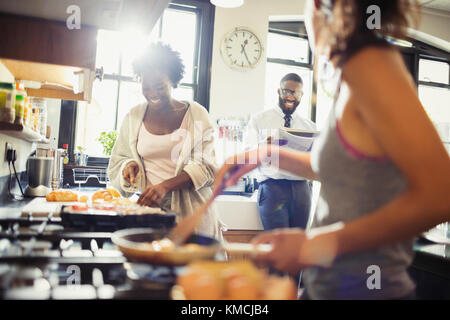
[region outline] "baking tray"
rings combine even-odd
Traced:
[[[163,214],[155,213],[130,213],[120,212],[120,209],[114,210],[105,210],[90,208],[87,210],[75,210],[72,205],[63,205],[60,214],[62,225],[66,228],[71,228],[86,231],[106,231],[110,232],[128,228],[141,228],[170,229],[175,226],[176,216],[174,212],[167,212]]]

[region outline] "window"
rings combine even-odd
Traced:
[[[212,28],[207,27],[213,22],[210,18],[212,6],[195,0],[174,0],[164,12],[150,34],[140,34],[136,32],[122,32],[106,30],[98,30],[96,67],[104,69],[104,77],[102,81],[96,80],[94,84],[91,104],[78,103],[77,126],[75,139],[76,145],[84,146],[89,155],[101,155],[103,149],[97,139],[102,131],[119,130],[125,116],[131,108],[146,101],[141,91],[141,85],[134,77],[132,66],[132,60],[151,42],[160,40],[171,45],[173,49],[179,52],[185,66],[185,74],[179,86],[173,92],[174,97],[181,100],[194,100],[207,107],[208,98],[206,86],[209,82],[209,73],[202,70],[209,68],[210,60],[204,58],[208,50],[211,50],[212,42],[209,38]],[[197,63],[202,59],[202,64]]]
[[[437,61],[425,59],[419,59],[419,81],[426,81],[430,82],[448,84],[449,80],[449,67],[450,65],[446,62]]]
[[[280,79],[288,73],[296,73],[303,79],[303,95],[299,105],[297,108],[296,113],[305,118],[310,119],[311,115],[311,105],[312,79],[312,71],[307,68],[277,63],[268,62],[266,68],[266,73],[268,76],[266,77],[265,100],[265,108],[272,108],[278,105],[278,96],[277,91],[280,87]]]
[[[450,154],[450,73],[450,64],[446,61],[442,61],[426,59],[419,59],[418,81],[419,79],[418,91],[419,97],[428,115],[435,126],[447,150]]]
[[[267,43],[266,93],[265,100],[267,109],[278,104],[278,96],[275,91],[279,88],[279,81],[286,74],[290,72],[299,74],[302,78],[304,83],[303,87],[304,95],[296,112],[297,112],[303,117],[310,119],[315,122],[319,130],[324,125],[332,106],[334,93],[336,89],[337,80],[329,65],[326,65],[324,59],[320,59],[318,64],[319,74],[317,89],[313,85],[313,63],[305,28],[303,22],[270,22]],[[316,99],[312,98],[316,95]]]
[[[307,38],[292,34],[271,29],[269,22],[269,32],[267,40],[267,56],[266,75],[265,98],[265,108],[272,108],[278,105],[278,96],[277,91],[280,86],[280,81],[282,77],[288,73],[296,73],[303,79],[303,96],[296,111],[303,117],[310,119],[311,115],[312,74],[312,67],[310,59],[310,52]]]

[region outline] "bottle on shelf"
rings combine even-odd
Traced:
[[[17,80],[15,84],[15,94],[14,92],[15,97],[15,101],[14,105],[15,111],[15,119],[14,123],[23,125],[23,120],[25,105],[25,99],[27,96],[23,82],[19,80]]]
[[[29,109],[30,102],[30,98],[29,97],[25,97],[24,100],[24,109],[22,121],[24,127],[29,127],[29,119],[28,119],[30,114]]]
[[[15,98],[13,90],[13,83],[8,83],[0,82],[0,122],[14,123],[15,119],[15,111],[14,102]]]
[[[34,107],[32,109],[32,118],[31,129],[36,132],[40,132],[39,131],[40,122],[39,109]]]
[[[15,119],[14,123],[17,124],[23,124],[23,117],[25,105],[24,96],[20,94],[16,94],[15,99]]]
[[[44,137],[46,136],[47,126],[47,107],[46,100],[43,98],[37,98],[35,97],[31,99],[31,100],[33,107],[37,108],[39,111],[39,120],[40,118],[39,125],[37,132],[38,132]]]
[[[68,144],[63,144],[64,154],[64,158],[63,162],[64,164],[68,164],[69,162]]]

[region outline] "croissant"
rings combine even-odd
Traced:
[[[46,196],[46,200],[50,202],[77,202],[78,200],[78,195],[75,193],[69,190],[55,190],[51,192]]]

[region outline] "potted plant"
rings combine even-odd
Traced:
[[[117,138],[118,133],[119,132],[114,130],[112,131],[106,132],[104,131],[100,133],[100,137],[96,140],[101,143],[103,147],[103,151],[104,155],[109,156],[111,155],[111,152]]]

